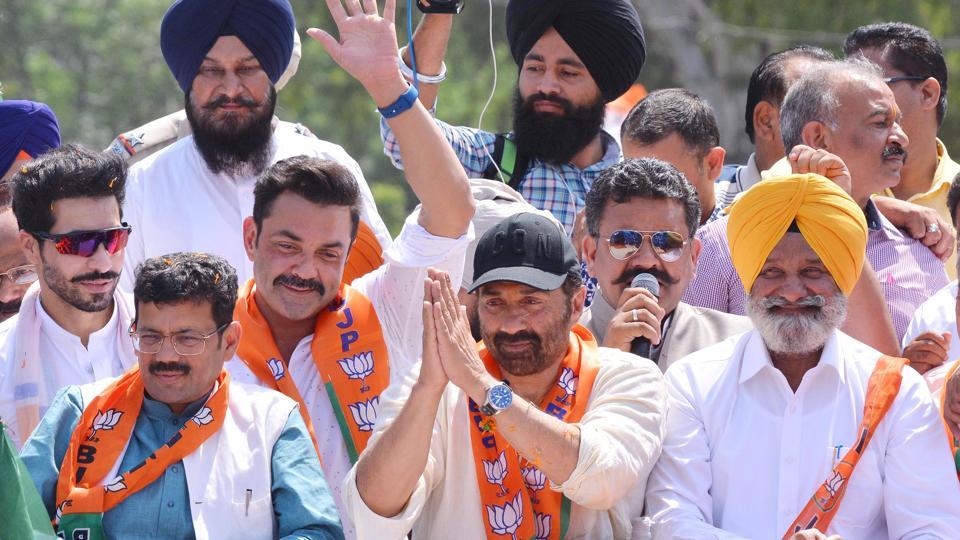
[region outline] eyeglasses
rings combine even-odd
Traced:
[[[906,75],[904,76],[898,76],[883,78],[883,81],[888,84],[903,81],[925,81],[928,77],[912,75]]]
[[[128,333],[133,342],[134,349],[143,354],[156,354],[161,351],[164,341],[169,338],[175,352],[182,356],[189,356],[201,354],[204,350],[206,341],[211,337],[223,331],[232,322],[228,322],[207,334],[191,331],[169,335],[165,335],[154,332],[139,332],[135,330],[135,325],[132,325]]]
[[[26,285],[32,283],[39,278],[34,265],[28,264],[11,268],[5,272],[0,272],[0,287],[2,287],[5,280],[15,285]]]
[[[123,222],[120,226],[99,230],[85,230],[59,234],[54,234],[42,232],[30,232],[33,236],[39,239],[53,241],[58,254],[75,255],[83,257],[89,257],[96,253],[99,246],[103,245],[109,254],[113,255],[126,246],[132,228],[127,224]]]
[[[648,237],[654,252],[658,258],[665,262],[674,262],[680,258],[683,248],[687,241],[683,235],[674,231],[653,231],[615,230],[607,240],[610,255],[619,260],[627,260],[639,251],[643,243],[644,238]]]

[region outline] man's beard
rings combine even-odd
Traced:
[[[770,351],[782,354],[809,354],[822,348],[834,330],[840,327],[846,317],[847,309],[847,297],[838,291],[829,300],[820,295],[808,296],[792,303],[788,302],[783,297],[761,297],[749,296],[746,310],[748,315]],[[814,314],[800,313],[781,314],[777,308],[789,304],[795,306],[808,306],[817,310]]]
[[[193,131],[194,141],[202,157],[212,172],[233,175],[260,175],[269,165],[270,144],[272,135],[272,120],[275,109],[277,94],[272,85],[266,103],[258,102],[248,98],[228,98],[222,95],[205,105],[201,106],[193,104],[190,92],[185,95],[185,108],[188,120]],[[214,118],[216,109],[226,104],[237,104],[245,107],[246,111],[229,115],[221,119]]]
[[[83,312],[92,313],[104,311],[112,306],[113,296],[116,286],[116,280],[119,276],[118,272],[111,271],[103,273],[93,272],[76,276],[68,280],[59,270],[50,265],[44,265],[43,272],[45,285],[66,303]],[[79,289],[80,285],[76,284],[83,281],[106,280],[107,279],[114,280],[113,288],[108,292],[93,294],[86,299]]]
[[[563,164],[568,162],[598,135],[603,125],[605,104],[601,97],[591,104],[583,107],[577,107],[564,98],[536,93],[524,100],[517,89],[514,96],[514,109],[513,130],[518,153],[552,164]],[[563,106],[564,114],[560,115],[536,112],[534,103],[541,100],[549,101]]]
[[[523,331],[513,334],[498,332],[491,334],[484,331],[481,324],[481,332],[484,342],[494,359],[505,374],[516,376],[527,376],[542,372],[552,363],[565,354],[568,346],[569,320],[572,311],[569,302],[561,318],[551,319],[543,335],[530,331]],[[518,352],[507,352],[501,349],[504,344],[528,340],[531,344],[527,350]]]
[[[1,322],[13,316],[18,314],[22,299],[21,297],[9,302],[0,302],[0,322]]]

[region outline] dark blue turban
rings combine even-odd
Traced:
[[[257,59],[270,79],[275,84],[288,66],[294,45],[295,20],[292,8],[288,0],[177,0],[168,10],[164,17],[161,28],[161,48],[164,58],[182,90],[186,93],[190,89],[202,62],[219,37],[231,35],[238,37]]]
[[[52,148],[59,147],[61,142],[58,120],[51,109],[46,104],[30,101],[13,100],[9,101],[0,101],[0,176],[7,172],[22,150],[33,158]]]
[[[522,65],[523,59],[544,33],[552,26],[582,61],[598,86],[606,102],[612,101],[627,91],[637,79],[645,60],[645,40],[638,14],[630,0],[510,0],[507,5],[506,18],[507,35],[512,55],[518,65]]]

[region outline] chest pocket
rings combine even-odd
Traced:
[[[846,493],[828,532],[832,534],[838,534],[845,538],[865,538],[866,531],[874,528],[877,520],[881,518],[883,507],[883,493],[882,488],[884,480],[881,469],[881,463],[875,448],[869,448],[860,460],[852,475],[848,485]]]

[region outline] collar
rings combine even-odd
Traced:
[[[739,384],[743,384],[764,370],[774,370],[768,350],[758,330],[754,329],[747,336],[747,342],[741,353],[742,362],[740,371]],[[824,366],[836,372],[841,385],[845,383],[845,368],[839,345],[839,332],[835,329],[825,343],[819,363],[816,367]]]
[[[869,231],[877,231],[883,228],[884,222],[883,224],[884,219],[876,207],[871,197],[863,209]]]
[[[755,153],[751,153],[746,164],[738,169],[736,176],[736,180],[741,192],[746,190],[761,181],[761,173],[756,162],[756,157]]]
[[[36,295],[36,311],[40,319],[41,331],[49,333],[56,341],[63,343],[74,343],[82,346],[79,337],[69,332],[62,327],[46,312],[41,303],[40,294]],[[93,343],[105,342],[112,339],[117,329],[118,319],[118,313],[117,298],[114,294],[111,316],[107,323],[101,328],[90,334],[88,342],[87,350],[93,349]]]
[[[583,170],[601,169],[605,169],[622,160],[622,153],[618,141],[605,131],[601,129],[600,134],[601,140],[604,150],[604,154],[600,161]]]

